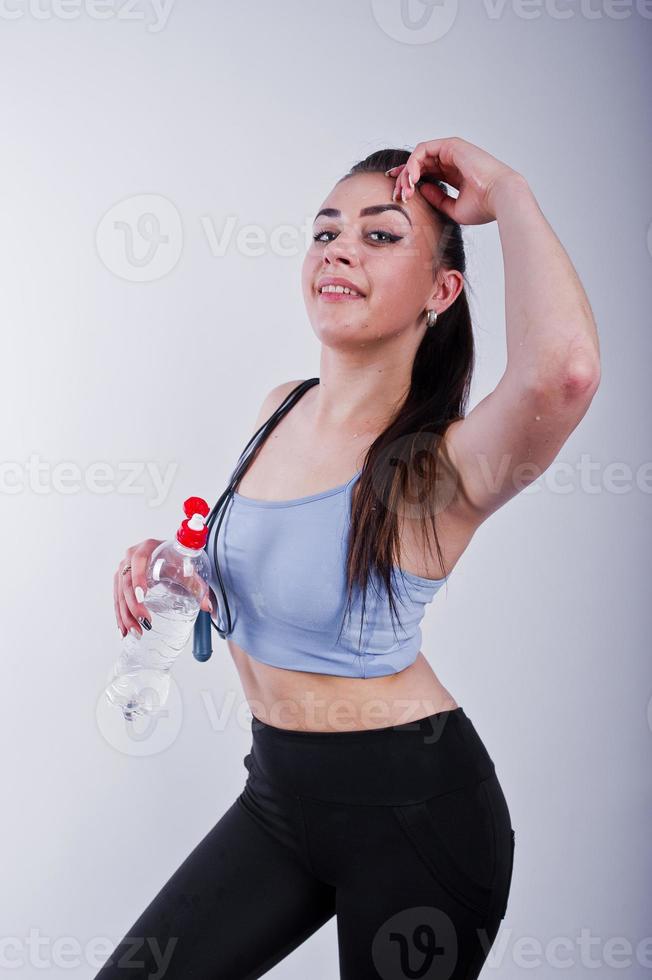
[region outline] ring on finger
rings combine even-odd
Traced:
[[[131,564],[127,563],[123,568],[121,572],[123,576],[131,569]]]

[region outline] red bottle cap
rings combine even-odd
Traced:
[[[184,511],[187,517],[181,524],[176,536],[180,544],[192,549],[200,549],[204,547],[209,530],[205,525],[205,517],[210,513],[210,507],[203,498],[195,496],[188,498],[184,503]]]

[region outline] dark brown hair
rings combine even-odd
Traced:
[[[362,595],[361,641],[368,583],[378,576],[387,593],[392,621],[398,615],[393,582],[400,560],[399,511],[409,508],[410,518],[419,520],[431,554],[430,528],[435,541],[442,577],[446,576],[434,516],[454,482],[458,494],[464,489],[441,439],[449,423],[465,416],[475,357],[471,317],[465,286],[455,300],[438,318],[434,327],[427,328],[414,357],[409,391],[388,425],[370,446],[352,499],[350,532],[347,561],[348,598],[345,612],[351,613],[352,590],[357,583]],[[464,275],[467,266],[461,226],[427,201],[432,211],[433,225],[440,233],[433,241],[433,284],[438,268],[456,269]],[[362,173],[382,173],[407,161],[411,152],[404,149],[383,149],[374,152],[354,165],[340,180]],[[420,492],[416,504],[412,495],[405,495],[412,473],[418,474]],[[434,183],[446,190],[446,185],[431,174],[424,174],[417,184]],[[436,487],[444,485],[444,495],[439,490],[435,497]]]

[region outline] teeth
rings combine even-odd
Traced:
[[[349,288],[338,285],[328,285],[321,288],[319,292],[323,293],[325,292],[342,293],[360,296],[358,295],[362,295],[356,291]]]

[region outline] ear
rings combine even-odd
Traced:
[[[443,313],[457,298],[461,292],[464,286],[464,277],[459,271],[440,268],[437,274],[437,281],[430,295],[427,303],[428,307],[435,308],[439,314]]]

